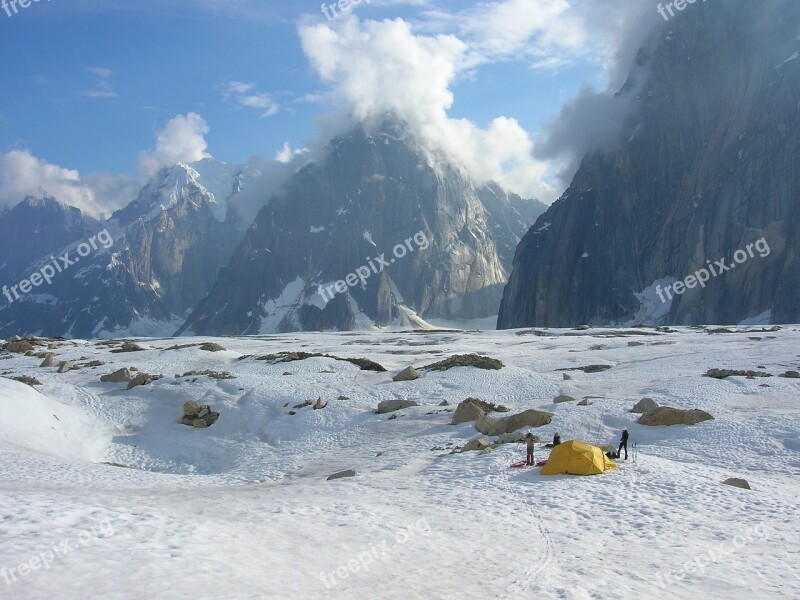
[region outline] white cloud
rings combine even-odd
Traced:
[[[80,95],[91,98],[116,98],[118,95],[114,90],[110,80],[113,75],[113,71],[109,69],[101,67],[92,67],[85,69],[96,76],[95,86],[90,90],[79,92]]]
[[[394,113],[409,124],[414,132],[429,149],[443,151],[451,159],[464,166],[478,184],[492,179],[520,194],[551,201],[558,193],[545,182],[549,165],[532,158],[532,139],[514,118],[498,117],[484,130],[465,119],[450,119],[447,114],[454,101],[451,87],[467,54],[467,45],[453,35],[422,36],[413,34],[410,24],[402,20],[362,22],[351,16],[339,25],[307,25],[299,30],[304,51],[321,79],[330,86],[332,99],[347,109],[353,118],[359,121],[379,117],[386,113]]]
[[[224,83],[221,87],[222,94],[224,99],[241,107],[256,109],[262,111],[261,117],[265,118],[275,116],[279,111],[280,107],[270,94],[257,91],[255,84],[229,80]]]
[[[280,163],[288,164],[295,160],[296,158],[304,156],[308,154],[308,149],[292,149],[290,143],[286,142],[282,148],[276,153],[275,160]]]
[[[208,145],[205,137],[209,132],[209,127],[203,118],[194,112],[186,115],[178,115],[169,121],[164,128],[156,137],[156,147],[153,151],[141,154],[139,158],[139,169],[144,177],[149,178],[155,175],[160,168],[173,165],[179,162],[188,163],[194,162],[212,156],[206,152]]]
[[[136,195],[136,184],[129,179],[107,175],[90,175],[86,178],[82,178],[77,170],[64,168],[50,163],[35,156],[28,150],[14,150],[0,156],[0,205],[13,206],[29,195],[43,190],[62,202],[79,208],[88,214],[99,217],[130,202]]]

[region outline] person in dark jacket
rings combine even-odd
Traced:
[[[620,443],[617,453],[617,457],[621,456],[621,452],[624,447],[625,453],[624,461],[628,459],[628,450],[627,446],[629,435],[628,430],[624,429],[621,436]]]
[[[553,444],[553,448],[554,447],[562,443],[560,433],[555,433],[552,444]]]
[[[526,466],[535,466],[534,455],[534,447],[535,441],[533,436],[531,433],[527,433],[526,438],[527,453],[526,460]]]

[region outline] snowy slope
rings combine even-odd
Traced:
[[[800,593],[798,572],[800,440],[799,379],[772,378],[714,380],[701,375],[711,367],[765,370],[776,375],[799,367],[797,326],[776,332],[717,334],[687,328],[676,332],[595,330],[586,332],[551,330],[544,336],[525,331],[303,334],[215,339],[228,350],[211,354],[196,347],[168,348],[207,340],[140,339],[144,352],[111,354],[104,345],[82,341],[58,343],[57,360],[101,360],[107,364],[63,374],[36,367],[41,359],[0,353],[0,374],[36,376],[43,384],[35,390],[0,378],[0,531],[0,586],[3,598],[612,598],[796,598]],[[506,445],[488,454],[446,452],[478,434],[470,423],[450,427],[453,406],[470,395],[506,405],[515,412],[534,407],[555,413],[552,424],[535,431],[545,440],[555,433],[599,444],[614,443],[625,426],[638,446],[638,458],[603,476],[542,478],[536,470],[510,470],[507,466],[525,454],[522,446]],[[716,419],[693,427],[646,428],[627,411],[644,395],[667,405],[708,410]],[[441,373],[424,371],[418,381],[394,383],[391,375],[409,365],[422,366],[452,354],[480,351],[506,364],[500,372],[460,368]],[[301,350],[373,359],[390,370],[386,373],[363,372],[350,363],[321,358],[274,364],[254,358],[269,353]],[[183,402],[193,398],[222,413],[212,429],[196,430],[177,424]],[[124,384],[99,384],[99,376],[127,365],[164,378],[127,392]],[[373,413],[379,400],[415,399],[421,406],[400,411],[395,419]],[[23,576],[18,566],[66,542],[70,550]],[[609,371],[590,374],[572,370],[569,382],[559,370],[593,364],[614,365]],[[233,380],[174,376],[207,369],[231,372]],[[594,397],[592,406],[552,403],[553,396]],[[745,477],[753,487],[750,492],[720,484],[727,477]],[[321,395],[330,403],[323,410],[291,407]],[[327,482],[326,476],[351,467],[356,478]]]

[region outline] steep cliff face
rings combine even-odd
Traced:
[[[293,330],[350,329],[359,326],[406,324],[409,309],[421,317],[470,318],[496,315],[507,274],[496,249],[495,238],[514,236],[507,222],[521,217],[506,196],[495,198],[498,208],[489,215],[468,176],[455,167],[418,149],[403,124],[389,117],[373,127],[365,126],[331,141],[325,160],[307,166],[290,180],[283,192],[261,211],[214,288],[179,331],[201,334],[246,334]]]
[[[88,236],[97,229],[98,223],[95,219],[84,214],[77,208],[65,205],[43,191],[36,195],[29,196],[12,208],[0,213],[0,283],[12,286],[23,275],[26,268],[39,257],[50,254],[72,242]]]
[[[517,249],[498,320],[498,328],[639,322],[682,324],[711,323],[735,324],[748,319],[777,322],[800,322],[800,171],[797,167],[800,151],[800,9],[796,2],[777,2],[768,9],[763,3],[717,0],[692,6],[669,22],[642,50],[623,94],[636,94],[634,110],[615,149],[586,156],[568,191],[532,227]],[[664,287],[717,264],[716,274],[701,286],[695,283],[681,295]],[[738,249],[750,253],[740,264],[734,258]],[[722,258],[730,269],[724,270],[716,262]]]

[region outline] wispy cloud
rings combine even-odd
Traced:
[[[274,100],[270,94],[258,91],[256,84],[243,82],[232,80],[227,80],[220,87],[224,100],[240,107],[255,109],[261,111],[262,118],[267,118],[276,115],[280,109],[280,105]]]
[[[96,77],[95,84],[93,88],[89,90],[79,92],[80,95],[90,98],[104,99],[105,98],[115,98],[119,96],[114,90],[110,80],[113,75],[113,71],[107,68],[101,67],[90,67],[85,69]]]

